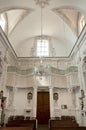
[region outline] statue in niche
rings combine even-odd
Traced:
[[[84,100],[83,100],[85,97],[84,91],[85,90],[81,89],[81,97],[79,97],[79,98],[81,102],[80,101],[81,109],[82,111],[84,107]]]

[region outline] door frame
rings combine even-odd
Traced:
[[[49,88],[48,91],[39,90],[41,91],[38,90],[37,93],[37,110],[36,114],[38,117],[38,93],[48,93],[48,104],[49,114],[48,112],[49,116],[47,115],[49,118],[50,120],[50,99]],[[45,114],[44,113],[44,115],[45,115]],[[45,124],[46,124],[46,123],[45,122]]]

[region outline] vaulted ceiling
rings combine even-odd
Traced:
[[[33,55],[31,54],[32,48],[33,50],[36,46],[36,39],[40,37],[41,36],[41,32],[42,30],[42,35],[46,38],[50,40],[50,44],[53,49],[54,47],[55,55],[53,56],[60,57],[68,57],[71,52],[72,48],[73,48],[78,37],[80,33],[79,22],[81,17],[84,16],[86,20],[86,0],[50,0],[48,5],[47,3],[43,9],[42,7],[42,22],[41,19],[41,9],[40,5],[36,3],[36,0],[14,0],[16,1],[10,0],[1,0],[0,3],[0,13],[3,14],[6,21],[6,25],[5,32],[14,50],[18,57],[28,57],[35,56],[35,54]],[[54,55],[50,54],[51,57]],[[52,50],[50,50],[51,52],[49,53],[52,53]],[[46,0],[41,0],[44,1],[48,1]],[[42,29],[41,31],[41,27],[42,25]],[[38,0],[39,3],[40,0]]]

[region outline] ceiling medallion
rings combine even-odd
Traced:
[[[49,5],[49,1],[51,0],[34,0],[36,3],[37,4],[41,7],[44,8],[46,6],[44,5]]]

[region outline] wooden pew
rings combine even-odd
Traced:
[[[52,128],[52,130],[86,130],[86,127],[59,127],[57,128]]]
[[[0,130],[34,130],[30,127],[0,127]]]
[[[75,121],[67,120],[50,120],[50,130],[58,129],[59,127],[63,128],[61,127],[78,127],[79,126]]]
[[[73,127],[78,127],[78,125],[75,121],[65,120],[51,120],[50,123],[50,127],[58,127],[62,126],[60,127],[65,126],[63,127],[69,126],[67,127],[71,126],[69,127],[75,126]]]
[[[36,129],[36,120],[11,120],[13,121],[9,121],[6,125],[6,127],[30,127],[34,130]]]

